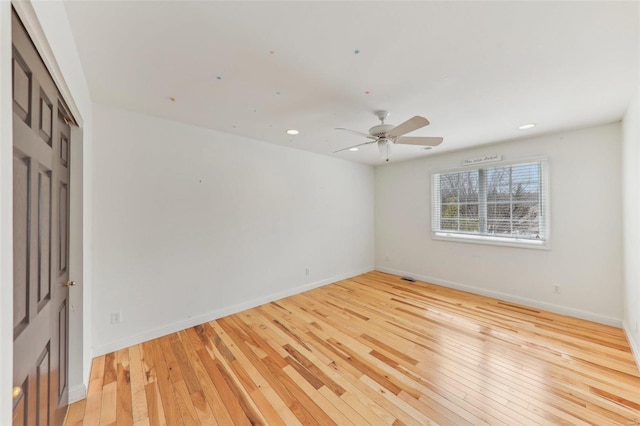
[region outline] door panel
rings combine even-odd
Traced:
[[[36,393],[37,399],[36,404],[37,408],[36,415],[36,425],[49,425],[50,405],[50,372],[50,345],[48,342],[37,362],[36,381]]]
[[[69,141],[67,136],[63,134],[61,134],[60,143],[60,160],[63,166],[67,167],[69,155]]]
[[[51,145],[52,139],[51,140],[52,135],[53,119],[52,120],[53,111],[53,107],[46,94],[41,89],[39,102],[40,106],[40,127],[39,129],[41,138],[49,145]]]
[[[68,206],[68,190],[66,182],[59,182],[59,227],[58,225],[59,232],[58,236],[59,246],[58,255],[59,259],[58,266],[58,273],[63,274],[67,269],[68,258],[67,241],[68,231],[67,227],[68,219],[68,214],[67,210]]]
[[[67,370],[68,358],[67,354],[68,342],[68,328],[67,321],[68,317],[67,306],[67,300],[64,300],[58,311],[58,366],[57,370],[59,374],[57,393],[58,398],[61,398],[67,390]]]
[[[14,219],[13,223],[14,241],[13,247],[14,263],[13,269],[14,279],[13,311],[14,323],[14,338],[18,336],[27,325],[29,321],[29,286],[30,272],[29,268],[30,206],[30,162],[28,158],[16,152],[14,156],[13,167],[13,213]]]
[[[69,157],[70,131],[68,114],[58,90],[14,11],[12,19],[13,73],[14,195],[14,379],[14,386],[22,386],[23,396],[14,401],[14,425],[60,425],[64,419],[68,397],[68,289],[65,285],[68,280],[69,246]]]
[[[51,293],[51,212],[51,172],[47,170],[40,170],[38,177],[38,275],[38,293],[37,298],[39,312],[50,299]]]
[[[19,54],[14,49],[13,54],[13,96],[14,104],[13,109],[15,114],[21,118],[26,123],[30,123],[31,99],[31,73]]]

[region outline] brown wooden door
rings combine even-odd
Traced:
[[[61,424],[66,411],[68,390],[68,304],[69,202],[69,156],[70,128],[67,123],[68,117],[58,90],[15,12],[13,12],[12,23],[13,63],[13,185],[14,315],[14,365],[13,376],[14,386],[23,389],[20,395],[15,394],[13,419],[14,425],[46,425]]]

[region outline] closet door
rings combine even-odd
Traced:
[[[69,241],[69,153],[70,134],[69,118],[58,90],[15,12],[12,19],[13,65],[13,216],[14,288],[13,315],[14,337],[14,406],[13,421],[15,425],[44,425],[61,424],[66,411],[68,390],[68,298],[70,282],[68,277]]]

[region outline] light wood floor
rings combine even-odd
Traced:
[[[66,425],[157,425],[248,425],[252,424],[281,425],[311,424],[320,425],[377,425],[558,424],[640,425],[640,376],[622,330],[423,283],[410,283],[388,274],[372,272],[96,358],[93,363],[87,399],[70,406]]]

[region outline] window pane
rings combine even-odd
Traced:
[[[459,209],[459,211],[460,217],[469,218],[478,218],[478,205],[476,204],[460,204]]]
[[[452,220],[450,219],[442,219],[441,222],[440,230],[445,231],[457,231],[458,229],[458,223],[457,219]]]
[[[460,231],[462,232],[466,232],[477,233],[479,230],[479,221],[478,219],[470,218],[461,218],[460,223]]]
[[[487,197],[488,201],[501,201],[508,200],[508,196],[510,188],[509,184],[510,168],[495,168],[486,170],[487,180]]]
[[[488,234],[511,234],[511,228],[508,218],[507,220],[501,219],[492,219],[488,221]]]

